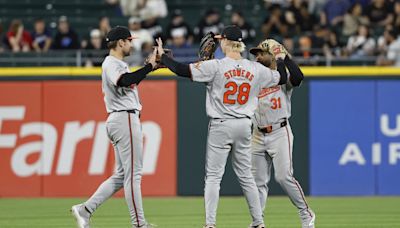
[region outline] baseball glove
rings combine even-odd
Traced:
[[[268,50],[269,54],[273,55],[275,58],[278,57],[283,57],[283,58],[287,55],[289,55],[288,51],[286,50],[284,46],[275,40],[273,39],[265,39],[267,40],[263,41],[261,45],[267,50]]]
[[[200,61],[213,59],[214,57],[214,53],[217,47],[216,39],[214,38],[215,34],[212,32],[208,32],[208,33],[204,35],[204,36],[201,40],[199,50],[198,56],[199,54]]]

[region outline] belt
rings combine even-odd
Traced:
[[[284,121],[280,123],[271,125],[266,127],[260,128],[258,129],[263,133],[270,133],[274,130],[287,126],[287,120]]]
[[[124,112],[133,113],[134,114],[139,113],[139,110],[133,109],[129,110],[116,110],[111,112],[111,113],[116,112]]]
[[[138,113],[139,115],[139,119],[141,116],[141,114],[139,110],[135,109],[130,109],[132,110],[116,110],[109,113],[107,114],[110,115],[111,113],[120,112],[126,112],[135,114]]]

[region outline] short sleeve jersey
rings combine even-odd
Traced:
[[[288,83],[284,85],[280,85],[262,89],[258,96],[259,102],[255,114],[255,120],[259,128],[265,127],[282,122],[285,119],[289,119],[291,115],[291,96],[293,91],[293,87],[288,79]]]
[[[253,117],[257,105],[259,92],[264,88],[278,85],[280,78],[279,72],[265,67],[259,63],[243,59],[236,60],[228,57],[224,58],[198,62],[190,64],[190,68],[193,81],[206,83],[206,107],[207,115],[211,118],[234,118]]]
[[[123,87],[117,86],[117,82],[122,74],[131,72],[128,65],[124,62],[112,56],[107,56],[102,64],[102,89],[104,96],[104,100],[107,112],[110,113],[115,111],[130,110],[135,109],[140,111],[143,108],[140,102],[138,90],[136,85],[132,85],[129,87]]]

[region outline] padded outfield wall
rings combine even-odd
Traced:
[[[100,69],[64,68],[0,68],[0,181],[7,184],[0,185],[0,197],[77,196],[87,196],[94,191],[99,184],[112,173],[114,167],[113,152],[105,133],[104,122],[107,117],[104,108],[100,79]],[[295,137],[293,154],[295,175],[308,195],[400,195],[400,118],[400,70],[396,68],[361,67],[333,68],[318,68],[303,68],[306,78],[301,87],[294,92],[291,123]],[[160,70],[140,84],[140,93],[143,105],[142,121],[145,140],[143,191],[146,196],[203,195],[204,161],[208,121],[205,112],[205,85],[176,77],[166,70]],[[221,187],[221,193],[225,195],[239,195],[241,190],[229,163]],[[279,186],[273,181],[271,185],[271,194],[284,194]]]

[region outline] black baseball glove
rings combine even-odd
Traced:
[[[213,37],[216,35],[212,32],[208,32],[208,33],[204,35],[204,36],[201,40],[199,50],[198,56],[199,54],[200,61],[213,59],[214,57],[214,53],[217,47],[217,40]]]

